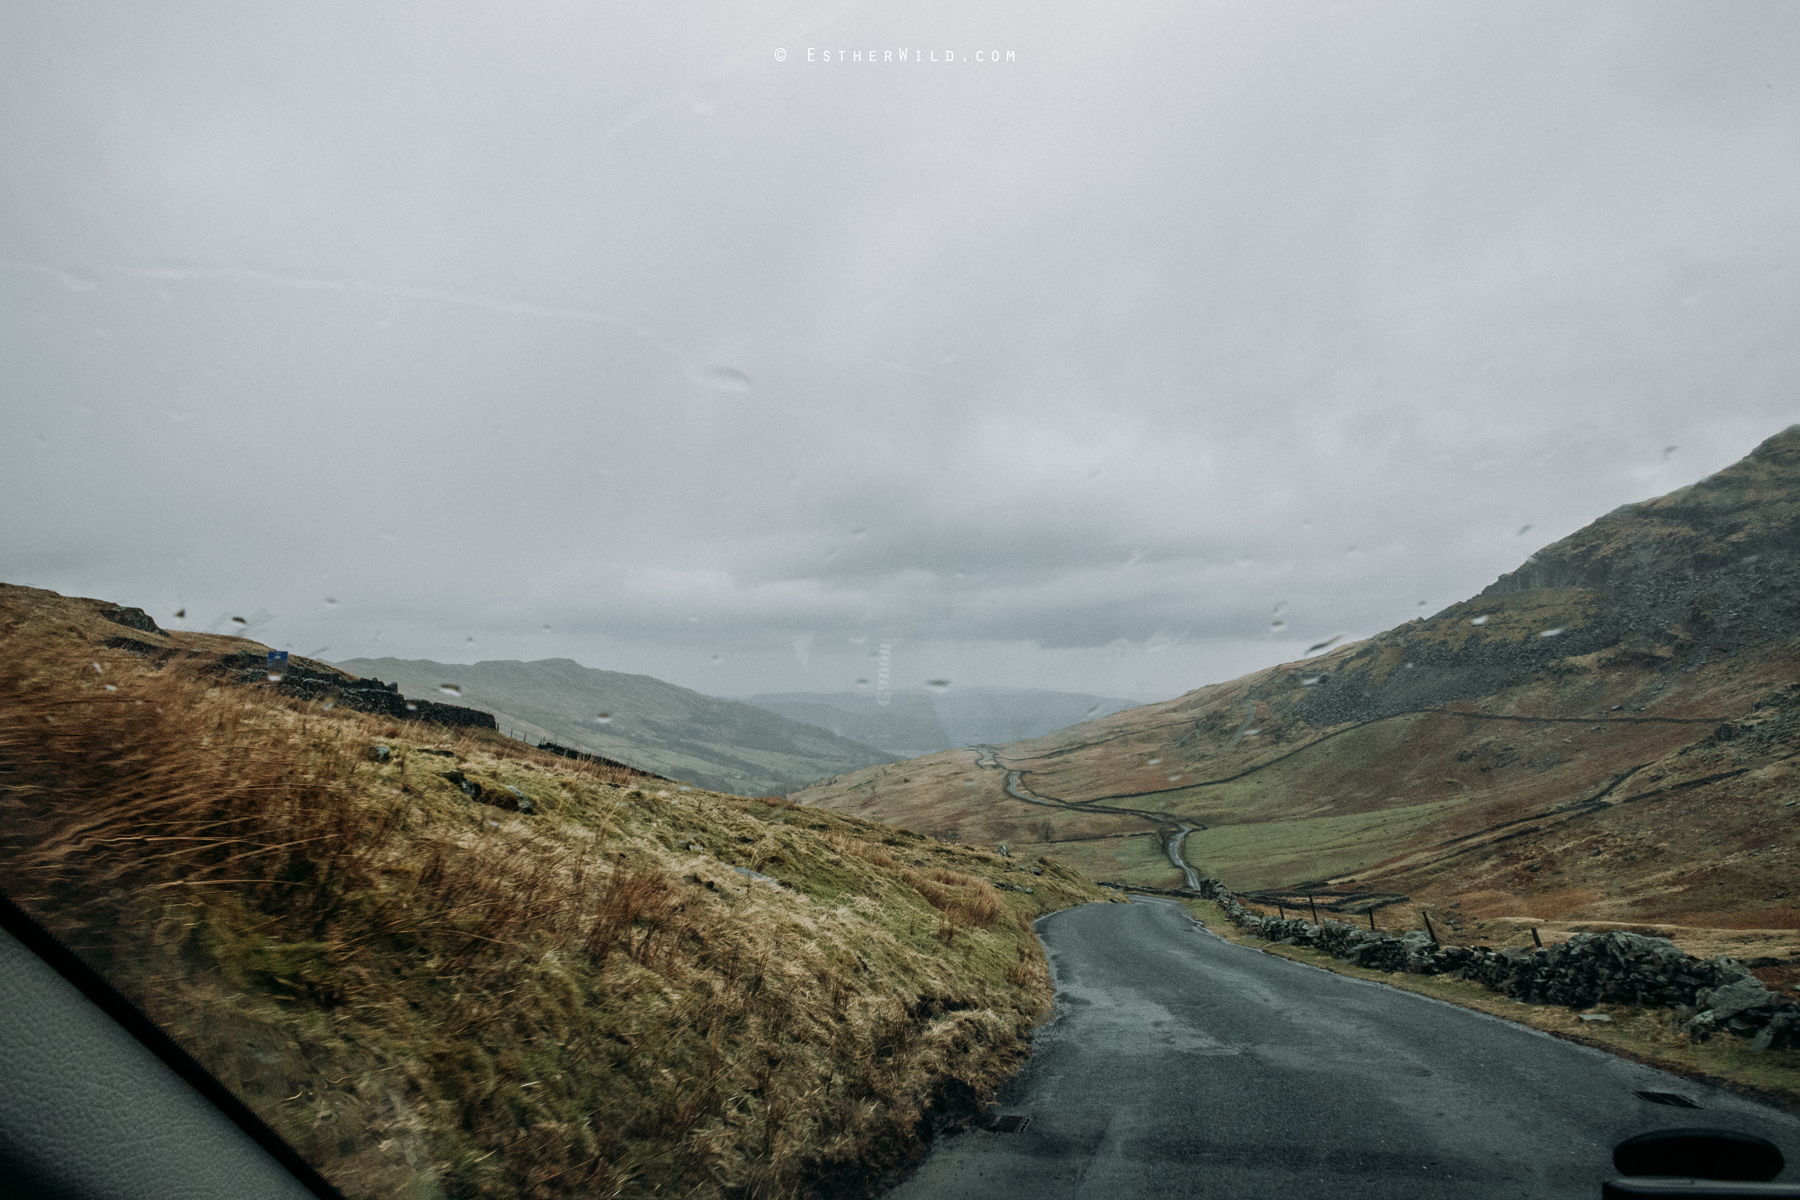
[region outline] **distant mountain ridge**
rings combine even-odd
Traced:
[[[889,754],[749,704],[711,697],[649,676],[592,669],[569,659],[444,664],[428,660],[358,658],[335,664],[344,671],[395,681],[408,696],[440,695],[447,684],[460,704],[493,713],[501,727],[536,741],[548,740],[717,791],[748,795],[785,794],[817,779],[894,759]]]
[[[989,687],[950,687],[937,691],[893,691],[886,706],[866,692],[758,694],[746,702],[901,756],[915,756],[964,745],[1023,740],[1137,706],[1138,701],[1048,690]]]

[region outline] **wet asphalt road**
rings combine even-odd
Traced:
[[[1790,1165],[1781,1182],[1800,1177],[1800,1119],[1762,1104],[1459,1008],[1232,945],[1202,931],[1172,902],[1142,901],[1127,905],[1091,905],[1052,915],[1039,923],[1057,980],[1056,1016],[1038,1032],[1031,1061],[1000,1095],[1001,1113],[1030,1118],[1018,1133],[970,1132],[941,1139],[924,1164],[888,1200],[1053,1200],[1060,1197],[1372,1197],[1598,1197],[1617,1141],[1652,1129],[1707,1125],[1760,1134],[1780,1145]],[[1633,1092],[1675,1092],[1699,1102],[1701,1111],[1653,1105]]]

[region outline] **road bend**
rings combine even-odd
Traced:
[[[996,749],[988,745],[975,746],[977,768],[1007,771],[1005,789],[1008,795],[1029,804],[1091,814],[1096,812],[1136,817],[1148,821],[1157,829],[1171,863],[1182,872],[1188,888],[1199,889],[1199,877],[1182,855],[1181,848],[1188,834],[1207,826],[1189,822],[1173,814],[1162,811],[1101,805],[1088,802],[1076,803],[1042,795],[1031,790],[1022,781],[1023,771],[1005,767],[999,762]]]
[[[1033,1057],[999,1096],[1000,1129],[941,1138],[915,1175],[890,1193],[890,1200],[1054,1200],[1061,1197],[1382,1198],[1598,1197],[1617,1141],[1653,1129],[1706,1125],[1754,1133],[1777,1143],[1790,1163],[1800,1163],[1800,1119],[1771,1107],[1465,1009],[1233,945],[1203,930],[1174,902],[1150,901],[1065,909],[1038,922],[1056,983],[1056,1014],[1035,1036]],[[1649,1102],[1639,1091],[1686,1096],[1699,1111]]]

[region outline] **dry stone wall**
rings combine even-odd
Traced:
[[[1800,1046],[1800,1004],[1766,988],[1740,961],[1723,957],[1702,960],[1686,954],[1668,940],[1618,931],[1601,934],[1580,933],[1549,947],[1531,950],[1439,945],[1425,930],[1396,936],[1337,921],[1311,922],[1262,916],[1249,910],[1219,881],[1203,877],[1198,893],[1220,905],[1240,928],[1273,942],[1315,947],[1345,961],[1371,969],[1474,979],[1496,992],[1532,1003],[1588,1008],[1602,1003],[1672,1008],[1685,1014],[1687,1032],[1701,1040],[1720,1031],[1750,1040],[1750,1049]]]

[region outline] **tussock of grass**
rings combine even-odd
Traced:
[[[846,1185],[916,1153],[932,1105],[989,1091],[1024,1059],[1028,1030],[1049,1008],[1048,972],[1029,922],[1042,911],[1106,897],[1055,863],[1036,876],[1006,858],[784,803],[692,792],[553,757],[483,732],[455,736],[210,683],[183,664],[162,669],[87,645],[21,639],[16,623],[0,668],[0,860],[9,893],[122,988],[349,1195],[775,1196]],[[524,796],[529,814],[478,802],[482,799]]]

